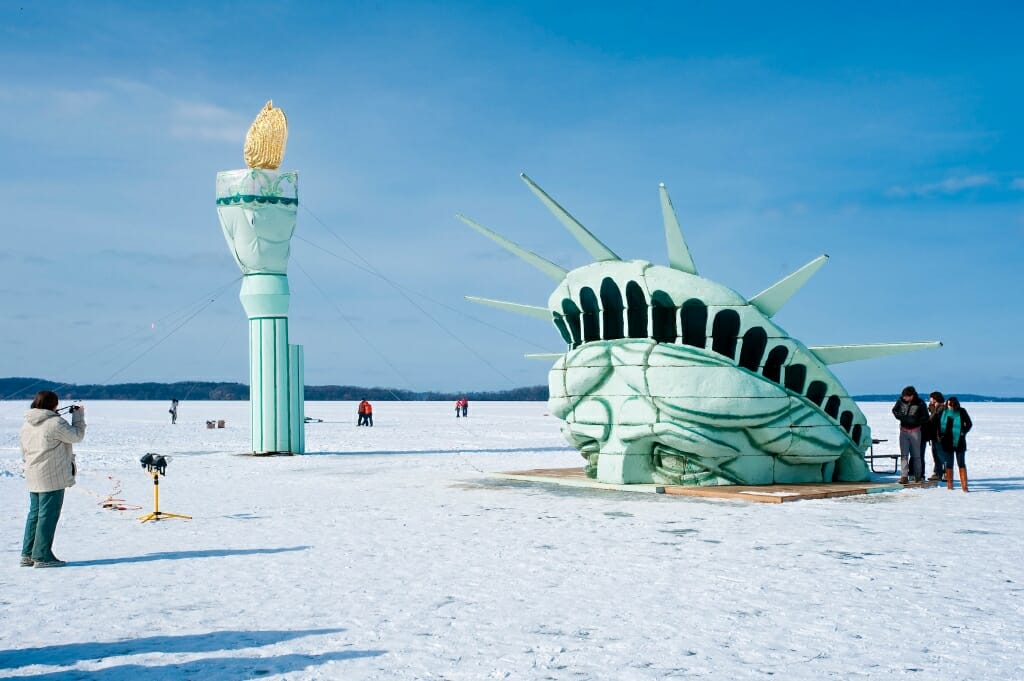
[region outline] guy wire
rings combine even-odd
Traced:
[[[364,262],[369,269],[359,267],[377,276],[389,284],[405,299],[446,334],[451,337],[469,352],[509,382],[510,386],[514,387],[514,381],[456,334],[450,330],[408,295],[403,287],[378,271],[360,254],[325,224],[307,208],[307,212],[330,233]],[[307,243],[316,246],[307,240],[301,239]],[[336,257],[341,257],[336,254],[330,253]],[[356,263],[351,264],[358,267]]]
[[[331,299],[323,289],[294,256],[292,260],[298,268],[310,281],[317,290],[328,302],[335,309],[338,314],[360,338],[366,346],[371,348],[386,365],[402,380],[406,380],[400,371],[389,360],[378,347],[367,338],[360,330],[341,310],[335,301]],[[398,402],[403,400],[388,387],[388,391]]]
[[[161,323],[169,319],[173,319],[196,306],[200,302],[213,296],[207,304],[211,303],[226,290],[241,279],[241,275],[205,294],[197,300],[179,308],[157,319],[154,323]],[[134,330],[84,355],[78,357],[62,371],[81,365],[84,361],[109,350],[123,342],[139,335],[139,330]],[[47,382],[45,379],[38,379],[0,398],[4,400],[9,400],[26,391]],[[65,382],[56,385],[51,389],[56,391],[72,383]],[[144,339],[133,343],[133,347],[141,346],[147,339]],[[192,314],[186,321],[196,315]]]
[[[301,241],[368,274],[376,277],[388,283],[397,289],[426,300],[431,303],[486,327],[527,344],[539,350],[548,350],[548,348],[538,344],[513,332],[486,321],[441,301],[435,299],[421,292],[409,289],[379,273],[374,271],[301,236],[296,235],[294,239]]]
[[[331,305],[359,338],[392,370],[399,380],[409,384],[408,378],[399,370],[375,344],[371,343],[356,325],[344,314],[335,301],[331,299],[323,289],[294,256],[292,261],[320,293]],[[455,450],[454,453],[466,464],[481,474],[486,473],[463,456],[461,451]],[[404,402],[401,397],[389,388],[386,389],[392,396],[396,402]]]
[[[242,277],[239,277],[223,287],[211,298],[195,311],[175,326],[170,331],[133,359],[131,360],[105,379],[100,384],[105,384],[164,342],[182,328],[189,322],[214,303],[221,294],[236,281]]]
[[[412,292],[380,272],[358,251],[333,230],[304,204],[302,204],[307,213],[324,229],[362,261],[364,266],[318,245],[300,236],[294,237],[318,249],[386,282],[445,333],[452,337],[472,354],[506,380],[510,385],[514,386],[513,380],[458,336],[452,332],[410,297],[409,293],[414,293],[434,303],[538,348],[544,349],[530,341],[454,308],[448,305],[417,292]],[[455,451],[456,455],[476,471],[483,474],[484,472],[463,456],[461,452]],[[385,361],[401,380],[408,381],[395,366],[384,358]],[[368,342],[363,334],[357,330],[358,335],[383,358],[383,354],[373,345]],[[327,294],[316,283],[305,269],[303,271],[310,279],[325,298]],[[471,427],[459,421],[460,427],[472,435]],[[351,321],[342,315],[350,326],[355,329]]]

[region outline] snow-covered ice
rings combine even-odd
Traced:
[[[17,567],[27,499],[16,440],[26,400],[0,403],[0,677],[105,681],[280,679],[826,679],[831,678],[1024,679],[1024,550],[1020,539],[1024,505],[1024,404],[966,404],[976,424],[969,438],[970,492],[925,489],[830,500],[765,504],[555,487],[490,479],[488,472],[581,465],[542,403],[472,403],[468,419],[455,419],[448,403],[375,403],[374,428],[356,428],[355,403],[307,402],[307,415],[326,421],[307,425],[308,456],[264,458],[237,456],[249,448],[247,402],[184,402],[172,427],[165,402],[89,402],[87,439],[76,447],[80,484],[68,491],[54,551],[71,565],[50,571]],[[152,481],[138,461],[150,451],[173,456],[160,488],[160,509],[195,518],[142,524],[136,517],[152,509]],[[896,429],[887,403],[861,404],[883,448],[894,449]],[[98,502],[115,490],[139,511],[104,510]],[[206,419],[226,419],[226,429],[206,430]]]

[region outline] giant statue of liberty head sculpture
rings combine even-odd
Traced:
[[[829,258],[822,255],[750,299],[698,275],[664,184],[659,188],[669,255],[669,267],[638,260],[623,261],[524,174],[521,178],[597,261],[570,272],[467,218],[461,220],[558,282],[546,308],[475,297],[469,300],[552,322],[568,348],[564,353],[531,356],[556,360],[549,374],[551,412],[564,421],[563,434],[586,460],[586,475],[608,483],[662,483],[698,486],[868,480],[870,474],[863,455],[873,440],[864,415],[829,369],[829,365],[942,345],[932,342],[807,347],[773,322],[772,317]]]

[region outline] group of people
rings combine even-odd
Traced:
[[[73,404],[69,409],[71,424],[62,418],[57,393],[43,389],[37,393],[26,415],[20,438],[30,502],[21,552],[20,565],[26,567],[59,567],[66,564],[52,553],[52,545],[64,498],[64,491],[75,484],[76,466],[72,444],[83,440],[86,428],[84,406]],[[966,461],[966,436],[973,424],[969,415],[955,396],[945,398],[941,392],[931,392],[927,405],[912,386],[906,386],[891,411],[900,424],[899,440],[901,469],[900,483],[921,482],[924,478],[926,444],[931,443],[934,470],[928,480],[945,480],[949,490],[954,489],[954,461],[959,471],[959,478],[963,492],[968,492]],[[365,398],[357,405],[358,426],[373,426],[373,406]],[[455,402],[457,417],[468,417],[468,400],[464,396]],[[178,400],[173,400],[171,410],[172,424],[176,422]]]
[[[973,424],[968,413],[954,396],[946,398],[938,391],[930,393],[928,404],[924,402],[913,386],[906,386],[892,409],[893,416],[900,422],[899,442],[901,471],[900,484],[908,484],[912,478],[915,482],[923,482],[925,467],[924,451],[927,444],[931,444],[933,463],[933,471],[928,480],[937,481],[945,479],[947,488],[954,489],[954,459],[959,472],[959,478],[963,492],[968,492],[968,479],[966,465],[966,436]]]
[[[373,412],[372,405],[367,400],[363,399],[358,405],[357,410],[357,414],[358,418],[357,422],[357,426],[364,426],[373,427]]]

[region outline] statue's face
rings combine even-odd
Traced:
[[[822,476],[822,466],[833,464],[843,452],[858,453],[844,431],[801,397],[792,395],[782,387],[700,348],[659,343],[645,338],[590,342],[571,352],[551,372],[551,407],[556,416],[565,420],[563,431],[570,442],[587,458],[593,475],[602,453],[644,458],[652,482],[699,485],[744,483],[762,484],[776,480],[777,469],[807,467],[807,476]]]
[[[588,472],[605,481],[658,481],[700,485],[816,481],[831,479],[831,469],[842,456],[854,457],[841,470],[859,480],[867,475],[861,454],[871,436],[863,416],[835,379],[812,353],[731,289],[695,275],[640,261],[602,261],[570,271],[548,299],[554,322],[571,349],[550,373],[551,410],[565,420],[564,433],[589,461]],[[602,454],[626,461],[600,466]]]

